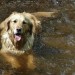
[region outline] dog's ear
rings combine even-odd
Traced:
[[[8,24],[10,24],[10,20],[9,17],[7,18],[2,22],[1,22],[0,26],[0,30],[6,29],[4,30],[9,30],[10,25]]]
[[[9,18],[7,18],[2,22],[1,22],[0,26],[0,30],[2,30],[7,27],[7,26],[9,23]]]
[[[33,33],[37,33],[41,31],[42,27],[41,28],[41,23],[35,16],[31,15],[31,19],[32,18],[34,22],[32,31]]]

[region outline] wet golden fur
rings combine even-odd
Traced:
[[[1,44],[2,44],[1,51],[0,51],[0,58],[4,59],[2,61],[5,62],[5,65],[9,67],[9,70],[11,68],[11,69],[16,69],[16,71],[18,71],[18,72],[22,72],[22,74],[16,74],[16,75],[29,75],[30,72],[30,75],[31,75],[31,72],[30,71],[32,71],[33,69],[35,69],[36,66],[35,66],[35,62],[34,61],[35,61],[35,59],[33,55],[33,53],[31,49],[33,45],[33,42],[34,42],[34,37],[37,32],[41,26],[40,26],[40,21],[35,16],[37,16],[34,12],[33,15],[29,13],[23,12],[23,13],[17,13],[17,12],[14,12],[0,24],[0,29],[1,29]],[[22,29],[22,35],[21,35],[22,36],[22,39],[20,41],[17,41],[15,40],[14,35],[16,35],[14,34],[15,33],[15,29]],[[45,16],[47,16],[47,17],[52,17],[52,14],[54,18],[54,14],[55,12],[52,13],[52,12],[50,13],[49,11],[48,14],[46,12],[43,13],[43,15],[42,15],[42,12],[38,14],[41,14],[42,16],[44,17],[44,14],[47,14],[47,15],[45,15]],[[8,72],[5,70],[4,74],[1,75],[11,75],[10,72]],[[49,14],[49,16],[48,15]],[[36,15],[34,16],[34,15]],[[9,64],[7,65],[7,64]],[[40,15],[39,15],[40,16]]]
[[[0,27],[2,31],[1,32],[1,41],[2,47],[0,53],[0,54],[10,66],[12,68],[16,68],[14,69],[20,70],[26,73],[23,74],[27,74],[27,71],[31,70],[35,68],[33,54],[31,50],[32,46],[33,46],[34,36],[36,32],[37,29],[36,28],[40,27],[39,23],[41,22],[37,20],[36,17],[30,14],[25,12],[21,13],[13,12],[12,14],[1,23]],[[21,37],[22,35],[22,40],[18,41],[16,41],[14,37],[15,29],[19,29],[20,28],[22,29],[22,33]]]

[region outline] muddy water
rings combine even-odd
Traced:
[[[42,32],[36,36],[34,44],[33,50],[36,56],[37,69],[37,73],[34,75],[75,75],[75,0],[0,0],[0,21],[4,20],[12,11],[17,11],[21,12],[24,11],[28,12],[43,11],[51,11],[56,9],[60,11],[60,17],[59,17],[55,19],[49,19],[49,18],[45,20],[42,21]]]

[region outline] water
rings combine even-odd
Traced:
[[[38,74],[35,75],[75,75],[75,0],[15,0],[17,1],[13,0],[1,0],[0,5],[0,22],[6,18],[11,12],[16,11],[22,12],[24,11],[28,12],[47,11],[51,11],[56,9],[60,11],[60,17],[59,17],[55,19],[49,19],[49,18],[43,21],[42,24],[42,32],[36,36],[33,49],[34,52],[36,57],[37,69]],[[38,41],[39,40],[41,41]]]

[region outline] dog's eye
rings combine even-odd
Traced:
[[[23,24],[26,24],[25,20],[24,22],[23,20]]]
[[[15,23],[18,21],[16,20],[12,21]]]

